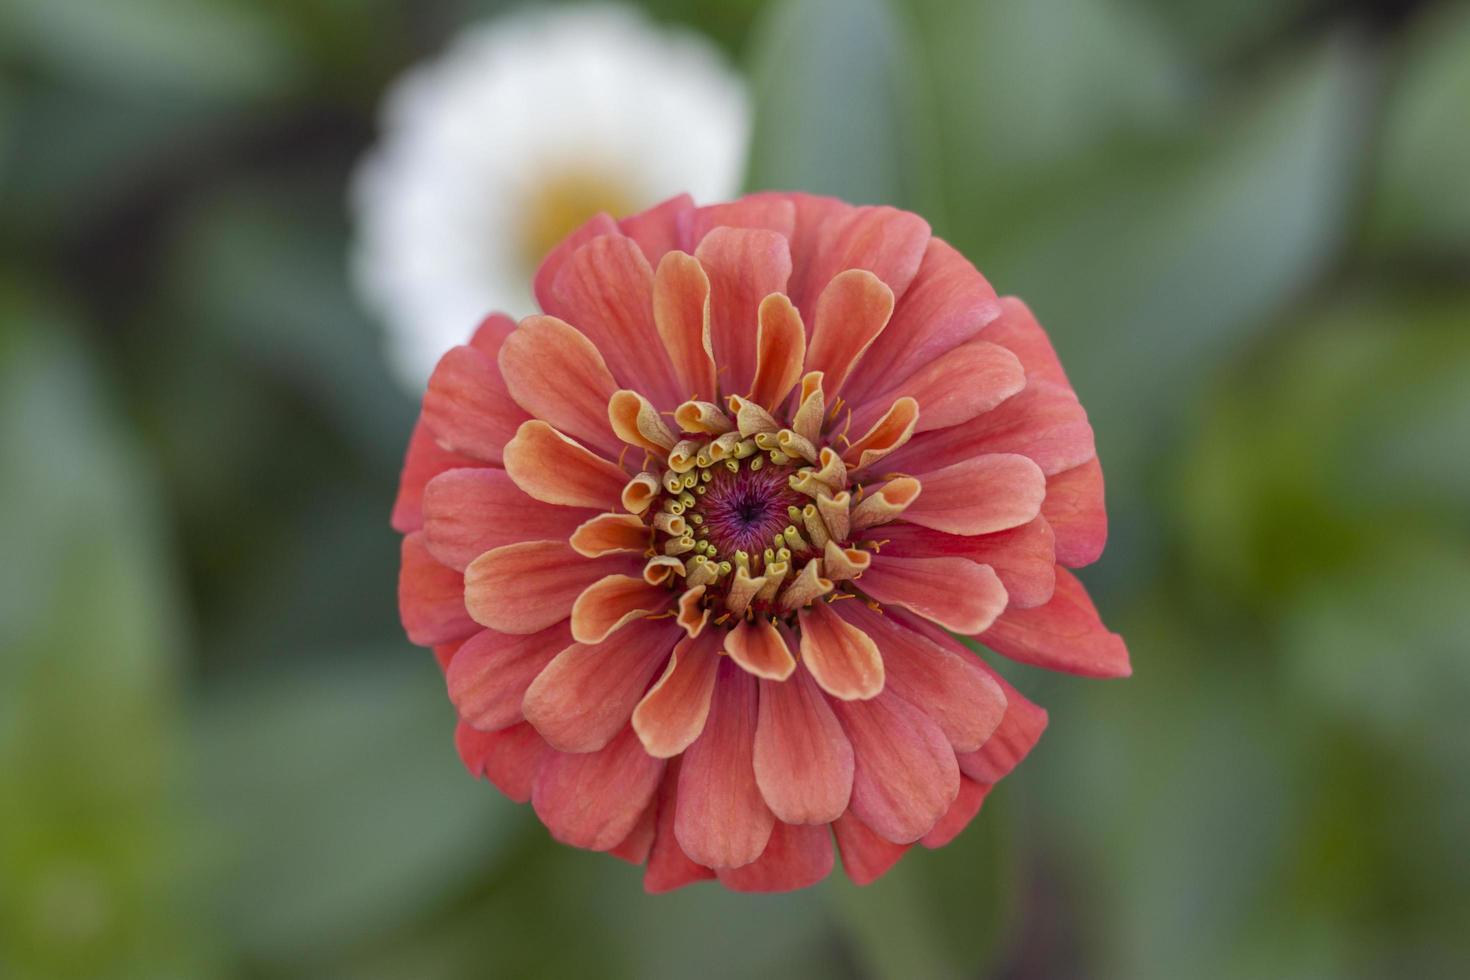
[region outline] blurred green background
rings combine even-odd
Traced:
[[[749,186],[807,188],[920,210],[1005,292],[1024,295],[1050,330],[1098,431],[1114,531],[1106,557],[1084,576],[1135,658],[1132,680],[1108,683],[1008,670],[1053,716],[1040,746],[951,848],[914,854],[872,888],[834,879],[794,896],[737,896],[707,885],[653,900],[627,864],[555,846],[529,813],[464,775],[451,744],[452,714],[431,656],[407,646],[396,620],[397,541],[386,521],[414,408],[381,363],[379,331],[346,284],[346,176],[375,135],[379,96],[397,74],[499,4],[458,0],[0,0],[0,977],[1104,977],[1108,978],[1470,976],[1470,148],[1470,4],[1291,0],[915,0],[656,0],[650,11],[708,32],[751,77],[758,115]]]

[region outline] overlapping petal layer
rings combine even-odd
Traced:
[[[436,647],[460,722],[456,742],[468,769],[533,807],[557,840],[646,864],[645,887],[656,893],[714,877],[732,890],[777,891],[808,886],[831,872],[835,851],[857,883],[880,877],[914,843],[942,847],[976,815],[991,787],[1031,751],[1047,716],[951,634],[970,635],[997,653],[1028,664],[1101,678],[1130,672],[1124,641],[1106,629],[1072,569],[1097,559],[1106,537],[1102,474],[1088,421],[1043,330],[1020,301],[997,297],[986,279],[914,215],[805,195],[761,194],[705,208],[681,197],[621,221],[599,215],[551,252],[534,283],[546,315],[486,321],[471,343],[448,352],[429,385],[392,519],[404,536],[399,606],[411,641]]]

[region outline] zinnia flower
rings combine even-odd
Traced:
[[[420,391],[437,358],[489,309],[533,312],[530,276],[551,247],[595,212],[626,214],[650,206],[678,186],[711,201],[732,196],[741,184],[749,142],[750,112],[745,86],[710,43],[692,31],[658,26],[633,8],[599,3],[524,10],[468,29],[438,60],[415,68],[391,88],[385,102],[382,141],[363,162],[352,189],[358,237],[352,267],[359,292],[386,322],[391,365],[412,391]]]
[[[407,457],[393,524],[403,533],[400,613],[412,642],[435,647],[459,721],[456,742],[467,767],[533,809],[558,841],[646,863],[645,887],[658,892],[714,876],[733,889],[771,891],[810,886],[832,869],[834,837],[848,875],[863,884],[882,874],[914,843],[942,846],[973,818],[991,787],[1031,750],[1048,717],[950,634],[973,636],[993,651],[1028,664],[1090,676],[1126,676],[1128,656],[1069,569],[1096,560],[1106,537],[1102,477],[1089,424],[1044,332],[1018,299],[998,299],[985,278],[913,213],[798,194],[763,194],[704,208],[682,196],[619,222],[599,215],[557,246],[534,277],[542,315],[487,318],[468,345],[449,350],[433,373]]]

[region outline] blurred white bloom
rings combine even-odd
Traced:
[[[750,133],[750,111],[744,85],[709,43],[697,35],[656,25],[635,11],[611,4],[525,11],[466,30],[442,57],[409,71],[386,95],[381,143],[362,162],[351,189],[358,230],[352,269],[360,292],[387,323],[390,362],[403,381],[419,392],[441,353],[465,339],[483,315],[498,309],[518,317],[534,311],[529,282],[541,258],[560,238],[600,209],[620,217],[684,191],[705,202],[732,198],[740,189]]]

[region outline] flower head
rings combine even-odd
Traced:
[[[849,877],[864,883],[885,872],[913,842],[939,847],[966,826],[993,785],[1028,753],[1047,717],[950,634],[974,636],[993,651],[1026,663],[1092,676],[1127,675],[1128,656],[1068,569],[1097,559],[1107,531],[1092,431],[1044,333],[1020,301],[998,298],[982,275],[913,213],[804,195],[760,194],[709,208],[680,197],[619,222],[599,215],[559,244],[534,276],[543,315],[485,320],[469,345],[449,350],[432,375],[406,463],[393,523],[405,534],[399,604],[410,639],[437,650],[460,721],[457,742],[467,767],[533,807],[557,840],[647,863],[645,886],[657,892],[713,876],[736,890],[784,890],[812,884],[832,869],[834,835]]]
[[[488,309],[531,311],[530,275],[552,246],[595,212],[626,214],[648,206],[676,186],[715,200],[733,195],[741,183],[751,123],[745,87],[710,44],[692,32],[654,25],[635,9],[608,3],[529,9],[470,28],[439,59],[415,68],[391,89],[385,101],[383,140],[362,163],[352,190],[358,235],[353,265],[360,292],[382,315],[388,329],[392,367],[411,388],[419,391],[439,355]]]

